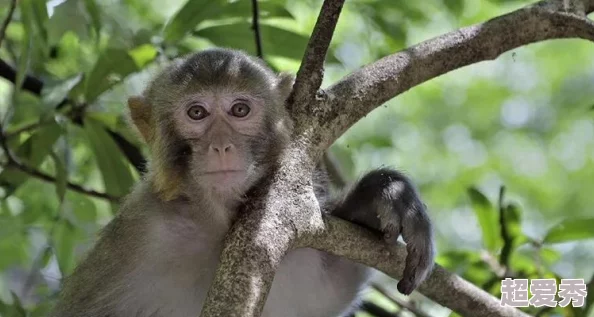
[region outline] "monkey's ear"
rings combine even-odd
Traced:
[[[279,80],[277,86],[277,88],[282,97],[285,99],[288,97],[292,90],[295,79],[295,75],[288,73],[283,73],[279,74]]]
[[[130,116],[134,124],[141,135],[147,143],[151,143],[153,136],[153,130],[151,124],[151,117],[152,115],[150,106],[144,97],[140,96],[133,96],[128,99],[128,107],[130,112]]]

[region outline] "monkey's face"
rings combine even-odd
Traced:
[[[276,74],[261,61],[240,52],[223,49],[212,49],[199,52],[178,60],[155,77],[142,96],[131,97],[128,101],[131,117],[143,138],[151,146],[151,162],[149,169],[155,190],[164,199],[168,200],[177,198],[184,190],[191,195],[196,187],[224,194],[242,194],[269,170],[281,148],[286,144],[292,123],[283,106],[293,84],[293,76],[286,74]]]
[[[203,187],[222,193],[242,192],[249,185],[250,180],[258,176],[258,163],[254,154],[259,150],[252,147],[257,146],[262,133],[265,122],[265,104],[264,100],[243,92],[215,91],[190,95],[181,100],[174,114],[177,132],[191,150],[191,157],[188,162],[191,173],[195,181]],[[258,145],[264,147],[266,143]]]

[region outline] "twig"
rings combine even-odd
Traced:
[[[398,312],[393,313],[386,310],[380,306],[372,302],[368,301],[364,301],[361,305],[360,307],[360,311],[362,311],[366,312],[371,315],[377,317],[399,317],[402,315]]]
[[[11,21],[16,8],[17,2],[17,0],[12,0],[10,4],[9,10],[7,16],[3,22],[2,26],[0,28],[0,46],[1,46],[5,36],[7,28]]]
[[[503,242],[503,246],[500,255],[499,259],[499,263],[503,266],[507,273],[509,269],[509,260],[513,245],[514,239],[510,236],[509,231],[507,225],[508,225],[506,217],[506,207],[504,203],[505,186],[501,186],[499,193],[499,199],[498,203],[499,211],[500,232]],[[508,275],[505,272],[504,275]]]
[[[14,157],[10,156],[9,161],[6,167],[13,167],[21,171],[37,178],[44,181],[55,183],[57,182],[56,178],[52,176],[42,172],[36,169],[16,161]],[[113,196],[109,194],[100,192],[93,190],[86,189],[80,185],[69,182],[67,182],[66,187],[71,190],[79,193],[94,197],[108,200],[114,202],[118,202],[121,198]],[[12,154],[7,154],[8,156]]]
[[[253,13],[252,24],[252,28],[254,32],[257,56],[262,59],[263,57],[262,45],[261,38],[259,22],[259,15],[258,0],[252,0],[252,9]]]
[[[402,300],[394,296],[386,289],[383,286],[376,283],[372,283],[371,287],[380,293],[385,297],[397,305],[413,313],[419,317],[431,317],[413,304],[407,301]]]

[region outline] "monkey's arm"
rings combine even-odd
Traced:
[[[380,232],[392,243],[401,235],[406,243],[408,253],[402,279],[398,282],[398,290],[402,293],[408,295],[422,282],[432,269],[434,260],[434,247],[432,226],[425,207],[411,181],[401,173],[393,169],[383,168],[372,171],[360,179],[346,194],[329,202],[330,214]]]

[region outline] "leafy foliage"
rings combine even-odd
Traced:
[[[530,278],[583,278],[592,285],[594,250],[594,124],[592,108],[593,46],[574,39],[537,44],[505,54],[496,61],[468,67],[436,79],[386,104],[358,123],[330,148],[347,178],[353,179],[370,168],[389,164],[403,169],[418,183],[436,224],[439,263],[498,297],[503,276]],[[0,316],[45,316],[64,276],[68,275],[98,229],[111,218],[118,208],[114,198],[125,196],[144,169],[146,149],[126,123],[125,97],[140,93],[150,74],[181,54],[217,45],[257,52],[250,1],[197,1],[173,0],[164,8],[161,1],[20,0],[0,50],[0,106],[4,142],[13,155],[0,154]],[[438,34],[497,16],[530,2],[521,0],[441,0],[413,1],[347,0],[327,61],[326,83],[330,83],[364,64]],[[321,3],[317,0],[261,0],[260,5],[260,35],[265,61],[277,70],[296,72]],[[584,308],[526,309],[541,316],[594,316],[592,295]],[[411,296],[428,315],[445,316],[451,312]],[[380,293],[372,292],[368,298],[389,310],[403,308]],[[0,17],[7,17],[10,0],[0,0]],[[506,187],[509,194],[495,197],[501,185]]]

